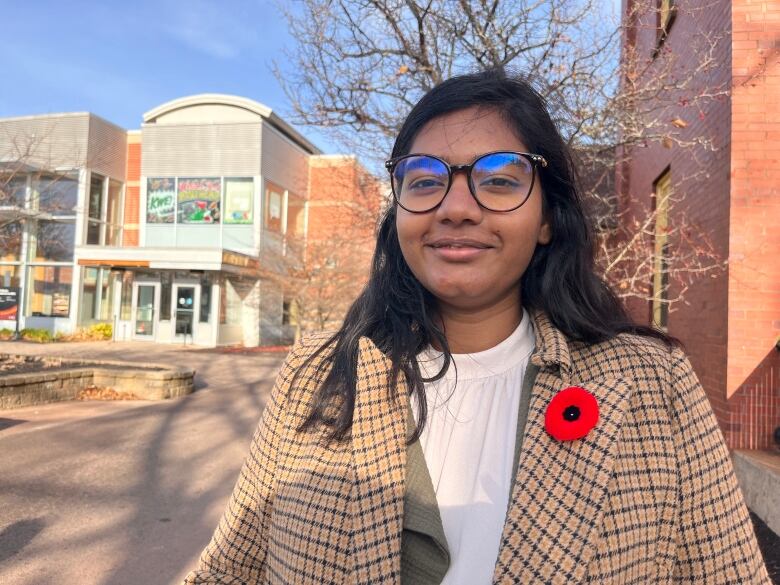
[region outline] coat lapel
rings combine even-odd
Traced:
[[[399,379],[398,394],[390,394],[389,380],[391,368],[390,362],[368,338],[361,338],[357,370],[357,390],[352,429],[352,455],[355,478],[350,506],[353,520],[353,572],[351,581],[357,583],[400,583],[400,558],[406,459],[406,400],[405,384]]]
[[[601,522],[601,513],[613,462],[613,450],[630,397],[632,387],[622,379],[578,380],[570,374],[571,365],[566,340],[544,315],[538,313],[534,315],[537,350],[531,360],[540,368],[533,386],[515,482],[511,497],[494,574],[494,583],[509,582],[580,583],[586,575],[588,562],[593,555],[593,541]],[[599,405],[599,422],[584,438],[574,441],[556,441],[546,431],[543,423],[547,406],[556,393],[570,385],[581,385],[594,395]]]
[[[436,496],[419,439],[407,447],[406,481],[403,510],[403,525],[401,559],[402,583],[413,583],[417,585],[436,585],[441,583],[449,567],[450,557]],[[413,435],[416,424],[410,403],[407,407],[407,436]]]

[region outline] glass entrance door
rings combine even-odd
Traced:
[[[192,341],[193,329],[195,322],[195,309],[196,305],[195,292],[195,286],[175,285],[175,336],[183,338],[185,342],[188,335]]]
[[[147,285],[139,283],[135,285],[133,330],[136,337],[153,338],[155,333],[156,307],[156,286],[152,284]]]

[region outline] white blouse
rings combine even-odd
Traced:
[[[523,378],[528,361],[534,349],[534,334],[528,313],[524,310],[520,324],[510,336],[493,348],[473,354],[453,354],[453,363],[442,380],[425,384],[428,416],[420,441],[436,494],[451,560],[449,569],[442,581],[444,585],[479,585],[491,582],[509,501],[519,405]],[[429,378],[439,372],[443,361],[442,353],[429,348],[417,357],[423,377]],[[412,395],[412,410],[417,420],[416,395]]]

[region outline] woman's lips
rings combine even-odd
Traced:
[[[449,261],[468,261],[479,257],[489,251],[492,248],[484,245],[460,244],[438,244],[425,246],[436,256],[441,259]]]

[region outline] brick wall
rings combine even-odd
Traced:
[[[681,200],[670,209],[670,222],[672,229],[678,228],[684,215],[697,233],[706,234],[720,260],[728,257],[729,215],[729,175],[730,109],[728,99],[710,100],[701,108],[683,105],[692,101],[699,87],[714,87],[728,82],[730,49],[727,37],[718,42],[715,56],[720,66],[699,77],[691,73],[700,63],[700,52],[691,49],[714,37],[713,31],[727,31],[730,26],[729,1],[718,0],[706,11],[699,10],[694,2],[679,2],[676,18],[661,49],[672,54],[668,57],[663,53],[653,60],[652,54],[657,46],[657,13],[652,11],[641,14],[634,32],[638,55],[650,65],[649,75],[667,58],[673,60],[675,74],[681,79],[692,77],[693,87],[660,97],[670,106],[658,116],[662,123],[661,129],[684,143],[703,135],[711,141],[712,146],[691,146],[648,141],[647,147],[633,148],[627,168],[627,184],[623,185],[626,205],[637,215],[646,214],[652,207],[653,182],[669,167],[671,176],[673,196]],[[681,340],[720,420],[727,418],[726,390],[728,281],[725,272],[718,277],[699,279],[684,293],[685,303],[674,304],[669,317],[668,332]],[[650,319],[650,303],[633,302],[630,306],[632,315],[640,322],[648,323]],[[684,120],[688,127],[679,130],[671,122],[675,117]],[[673,299],[680,290],[673,286],[669,296]]]
[[[141,154],[141,133],[128,133],[127,170],[124,215],[123,246],[139,246],[140,196]]]
[[[303,329],[333,328],[339,325],[344,314],[367,281],[375,240],[375,231],[382,200],[379,182],[361,167],[353,156],[336,156],[324,155],[311,157],[309,173],[309,194],[307,202],[308,224],[306,236],[306,270],[311,282],[298,297],[304,313],[300,318]]]
[[[721,258],[728,259],[728,269],[715,278],[698,279],[685,294],[685,304],[679,304],[669,316],[669,332],[682,340],[731,447],[767,448],[774,428],[779,425],[778,355],[774,345],[780,330],[780,264],[777,260],[780,238],[775,225],[780,214],[780,122],[777,117],[780,104],[780,4],[747,0],[679,1],[676,19],[660,51],[670,51],[676,63],[674,73],[681,78],[701,61],[696,39],[707,37],[716,42],[715,67],[696,77],[690,94],[723,85],[731,95],[710,101],[701,108],[686,107],[685,92],[663,96],[671,105],[662,114],[664,121],[680,118],[688,124],[679,134],[681,141],[701,137],[711,142],[711,147],[683,147],[656,142],[632,150],[617,176],[618,190],[629,209],[638,214],[651,207],[652,183],[664,169],[670,168],[675,195],[682,197],[682,203],[669,219],[675,223],[683,213],[710,239]],[[657,44],[657,16],[652,10],[639,17],[626,36],[628,42],[635,42],[639,54],[650,55]],[[649,323],[649,311],[646,303],[634,303],[629,308],[636,319]]]
[[[731,442],[735,447],[766,448],[771,444],[771,433],[780,423],[780,358],[775,346],[780,330],[780,234],[777,228],[780,217],[780,6],[777,2],[734,0],[732,10],[733,41],[732,46],[732,133],[731,166],[729,305],[727,395],[734,406],[728,430]]]

